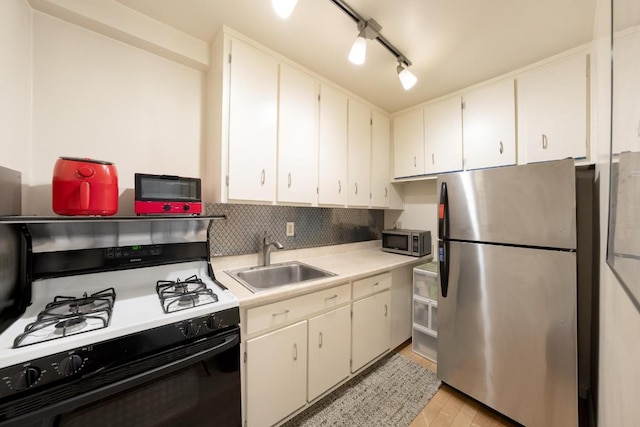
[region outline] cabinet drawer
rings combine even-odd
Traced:
[[[413,268],[413,283],[414,287],[413,292],[415,295],[434,300],[437,300],[438,296],[438,288],[437,271],[436,267],[431,271],[418,268]],[[430,268],[432,264],[428,264]]]
[[[285,300],[276,302],[262,306],[248,309],[247,312],[247,334],[250,335],[275,326],[284,325],[304,318],[314,313],[322,311],[349,302],[350,298],[350,288],[348,283],[343,285]]]
[[[391,272],[387,272],[381,274],[369,277],[359,280],[353,282],[353,299],[357,299],[389,288],[391,287]]]

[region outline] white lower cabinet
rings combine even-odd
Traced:
[[[312,401],[350,375],[349,367],[350,353],[349,349],[351,325],[350,306],[340,308],[312,318],[308,322],[308,402]]]
[[[382,354],[390,348],[390,342],[391,320],[390,312],[391,302],[391,293],[389,289],[385,291],[369,296],[353,303],[352,334],[352,362],[351,371],[355,372],[364,366],[376,357]]]
[[[307,370],[307,321],[305,320],[246,342],[247,360],[246,370],[247,382],[247,425],[252,427],[263,426],[270,426],[292,413],[306,404]]]

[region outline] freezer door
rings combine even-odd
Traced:
[[[572,252],[554,251],[469,243],[450,242],[449,290],[446,298],[439,294],[439,323],[437,347],[438,359],[437,374],[441,380],[524,425],[531,426],[578,426],[576,281],[576,254]]]
[[[441,202],[447,204],[439,209],[440,224],[446,224],[444,237],[441,233],[439,239],[445,238],[464,241],[489,242],[542,247],[576,249],[576,223],[575,168],[573,159],[557,161],[439,175],[438,180],[438,188]]]

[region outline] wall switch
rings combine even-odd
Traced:
[[[295,234],[295,229],[294,222],[287,222],[286,225],[286,236],[289,237],[294,236]]]

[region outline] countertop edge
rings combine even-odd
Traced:
[[[291,285],[286,285],[270,290],[253,293],[225,272],[226,268],[214,270],[215,278],[221,283],[237,298],[241,309],[245,309],[302,295],[339,285],[394,269],[412,265],[416,266],[433,260],[432,254],[420,258],[383,252],[380,247],[355,250],[334,254],[305,257],[297,260],[316,267],[333,272],[337,275],[329,277]]]

